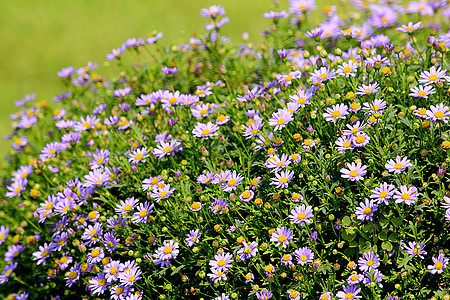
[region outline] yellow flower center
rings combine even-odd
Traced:
[[[226,261],[222,259],[220,260],[219,260],[217,264],[218,264],[219,267],[223,267],[226,263]]]
[[[128,204],[122,209],[126,212],[127,212],[132,209],[132,206],[129,204]]]
[[[256,128],[252,130],[251,131],[252,134],[256,134],[258,131],[258,129]]]
[[[335,111],[333,111],[331,115],[332,115],[333,118],[337,118],[341,116],[341,112],[337,110]]]
[[[43,256],[41,257],[45,257],[49,255],[49,251],[48,250],[44,250],[41,255]]]
[[[379,107],[376,105],[375,105],[371,107],[371,110],[374,111],[378,111]]]
[[[396,163],[394,166],[395,169],[402,169],[403,165],[400,163]]]
[[[278,241],[282,243],[287,240],[287,237],[285,235],[281,235],[278,237]]]
[[[97,231],[95,228],[93,229],[88,233],[91,235],[95,235]]]
[[[328,74],[324,73],[320,75],[319,76],[318,78],[322,80],[325,80],[327,75]]]
[[[437,75],[433,74],[434,75],[430,75],[428,79],[430,80],[428,81],[436,81],[438,77]]]
[[[196,210],[200,208],[200,203],[198,202],[194,202],[191,207],[192,209]]]
[[[200,112],[201,115],[204,115],[208,113],[208,110],[204,109],[203,108]]]
[[[285,177],[281,177],[279,180],[280,183],[287,183],[288,179]]]
[[[444,115],[444,113],[440,111],[436,111],[434,114],[435,117],[438,118],[442,118]]]
[[[423,96],[427,95],[426,94],[426,91],[422,90],[423,91],[419,91],[418,94],[418,95]]]
[[[300,220],[304,220],[306,217],[306,213],[302,212],[298,214],[297,218]]]
[[[102,164],[104,160],[104,158],[103,157],[99,157],[96,162],[98,166],[99,165]]]
[[[235,186],[237,181],[235,180],[237,179],[232,179],[228,181],[228,186],[231,186],[229,187]]]
[[[251,280],[252,276],[251,278],[251,274],[246,274],[245,277],[246,280]]]
[[[305,145],[307,146],[311,146],[312,144],[312,140],[308,139],[307,138],[304,142]]]
[[[159,180],[158,179],[157,177],[153,178],[152,178],[150,182],[152,185],[153,185],[157,184]]]
[[[135,155],[135,160],[139,160],[143,158],[143,154],[139,153]]]
[[[145,209],[143,210],[139,213],[139,214],[141,218],[145,217],[147,214],[147,210]]]
[[[426,115],[426,109],[424,108],[420,108],[418,111],[419,114],[422,115]]]
[[[363,214],[370,215],[372,213],[372,209],[370,207],[366,207],[363,212],[365,213]]]
[[[381,193],[380,191],[379,197],[384,198],[388,195],[388,192],[386,191],[382,191]]]
[[[251,196],[251,193],[248,191],[244,191],[242,195],[242,198],[247,199]]]
[[[106,280],[102,278],[102,279],[99,280],[98,283],[99,286],[104,286],[106,284]]]
[[[219,115],[217,118],[218,121],[221,122],[225,120],[227,118],[223,115]]]
[[[385,17],[382,17],[381,20],[382,23],[387,23],[388,21],[389,20]]]
[[[367,266],[371,267],[369,266],[372,266],[374,264],[373,260],[369,260],[366,262]]]
[[[134,282],[135,280],[135,276],[130,276],[128,279],[129,282]]]
[[[413,31],[414,29],[414,27],[412,26],[407,26],[406,29],[408,31]]]
[[[352,71],[350,67],[348,66],[347,66],[343,68],[343,72],[346,73],[350,73]]]
[[[435,269],[441,270],[443,267],[443,263],[441,262],[437,262],[435,265]]]
[[[273,268],[271,265],[267,265],[267,267],[266,265],[264,269],[265,271],[266,272],[272,272]]]
[[[299,293],[295,291],[293,291],[292,293],[291,291],[290,297],[293,298],[297,298],[299,295]]]
[[[174,249],[170,246],[166,246],[164,249],[164,254],[168,254],[172,252],[173,250]]]
[[[408,193],[404,193],[403,195],[402,193],[402,199],[406,200],[410,199],[410,195]]]
[[[413,254],[417,255],[419,252],[419,248],[417,247],[415,248],[414,248],[412,252],[413,252]]]
[[[307,259],[308,259],[306,255],[303,255],[299,258],[303,261],[307,261]]]
[[[60,260],[60,264],[61,263],[63,264],[67,262],[68,258],[67,256],[63,256]]]
[[[365,93],[369,93],[373,90],[369,88],[367,89],[365,89],[364,91]]]
[[[347,141],[345,142],[344,142],[343,146],[344,148],[348,148],[351,147],[351,142]]]
[[[353,295],[355,295],[351,292],[349,292],[345,294],[345,298],[348,299],[353,299]]]
[[[51,149],[49,152],[50,156],[51,155],[55,154],[56,150],[55,149]]]
[[[118,287],[115,291],[116,296],[117,295],[121,295],[123,292],[123,288],[122,287]]]
[[[306,102],[306,98],[299,98],[297,101],[298,104],[304,104]]]
[[[47,204],[46,204],[45,208],[48,210],[52,208],[53,207],[53,203],[51,202]]]
[[[76,271],[70,271],[68,276],[70,279],[74,279],[77,278],[78,274]]]
[[[202,131],[202,135],[206,135],[210,134],[211,131],[207,129],[206,129]]]
[[[285,77],[286,82],[287,81],[291,81],[293,77],[293,75],[289,75]]]
[[[349,172],[349,175],[352,177],[356,177],[358,175],[358,171],[354,170],[353,170]]]
[[[358,144],[362,144],[365,140],[365,137],[360,135],[360,137],[359,135],[356,139],[356,141]]]
[[[97,216],[97,212],[95,211],[93,211],[89,213],[88,216],[90,220],[92,220],[96,218]]]
[[[95,250],[92,250],[91,255],[92,257],[96,257],[99,256],[100,252],[101,251],[97,249],[93,249]]]
[[[282,118],[281,118],[277,121],[278,125],[280,125],[284,124],[285,120]]]
[[[357,274],[354,274],[351,276],[351,280],[354,281],[358,280],[358,278],[359,278]]]

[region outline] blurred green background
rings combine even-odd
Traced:
[[[35,93],[38,100],[47,100],[51,103],[54,96],[64,91],[63,86],[56,74],[61,68],[70,66],[79,67],[85,66],[88,61],[98,62],[101,68],[106,56],[113,48],[117,48],[127,39],[133,37],[146,37],[153,31],[163,32],[164,36],[160,43],[164,45],[177,44],[188,41],[195,31],[201,34],[205,33],[204,24],[208,19],[200,16],[200,9],[217,3],[224,6],[231,21],[223,29],[223,34],[232,38],[233,43],[240,43],[242,33],[247,30],[251,40],[261,40],[259,31],[269,26],[271,22],[263,18],[263,13],[272,10],[288,9],[288,0],[280,0],[280,8],[275,8],[273,0],[165,0],[161,1],[149,0],[122,1],[116,0],[80,0],[76,1],[62,0],[42,0],[38,1],[22,0],[0,0],[0,104],[0,138],[12,132],[9,118],[9,114],[17,111],[13,104],[15,100],[24,98],[26,94]],[[0,146],[0,158],[10,150],[10,141],[1,141]],[[97,72],[103,74],[101,69]]]

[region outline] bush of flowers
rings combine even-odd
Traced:
[[[270,28],[262,31],[264,42],[233,44],[220,31],[229,20],[220,4],[201,9],[201,15],[209,20],[204,35],[196,35],[185,44],[168,47],[160,46],[161,33],[144,38],[131,38],[107,55],[108,65],[118,72],[108,78],[97,73],[95,62],[78,69],[69,67],[57,72],[67,90],[55,97],[52,105],[31,95],[15,103],[21,110],[13,116],[12,149],[2,170],[0,293],[9,299],[244,299],[450,299],[450,271],[449,264],[450,180],[446,170],[450,161],[450,114],[449,27],[450,11],[446,1],[372,4],[361,1],[351,2],[353,11],[339,17],[334,6],[324,6],[321,23],[311,19],[311,11],[317,9],[314,0],[291,0],[288,7],[277,7],[264,15]]]

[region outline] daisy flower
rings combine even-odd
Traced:
[[[277,173],[275,174],[275,178],[272,178],[272,182],[269,184],[274,185],[278,188],[283,188],[283,189],[288,187],[288,182],[293,179],[294,175],[294,172],[292,171],[286,170],[288,171],[281,171],[281,173]]]
[[[316,86],[320,86],[324,83],[323,82],[329,79],[334,78],[335,73],[334,70],[324,67],[322,67],[318,70],[314,70],[309,79],[315,87]]]
[[[253,242],[249,244],[245,241],[244,240],[242,248],[237,252],[237,254],[240,258],[240,260],[243,260],[248,259],[256,255],[258,251],[257,245],[258,246],[257,242],[253,241]]]
[[[137,265],[133,265],[122,272],[118,275],[121,284],[128,286],[132,286],[136,281],[142,278],[142,273],[140,269]]]
[[[290,95],[289,98],[292,102],[294,102],[298,104],[300,108],[304,108],[307,105],[311,104],[310,101],[310,100],[312,97],[312,93],[309,93],[302,90],[300,90],[294,95]]]
[[[427,99],[429,95],[435,94],[436,93],[434,87],[433,87],[429,85],[427,86],[420,85],[416,87],[410,89],[411,93],[410,92],[409,96],[420,98],[424,98]]]
[[[227,278],[225,272],[222,271],[214,268],[212,268],[211,271],[212,272],[207,274],[207,276],[211,278],[215,284],[216,284],[221,281],[224,280],[224,281],[228,279]]]
[[[381,183],[380,186],[374,189],[369,197],[375,200],[379,204],[383,202],[387,205],[389,204],[388,199],[392,198],[396,190],[394,185],[386,183]]]
[[[4,269],[0,275],[0,284],[2,284],[8,281],[11,276],[12,276],[15,269],[18,265],[18,263],[16,262],[11,262],[11,263],[6,265]]]
[[[438,69],[434,66],[432,67],[431,67],[430,71],[423,71],[420,75],[419,83],[424,83],[422,84],[429,85],[435,83],[440,80],[445,79],[446,75],[446,70],[441,70],[441,67],[438,67]]]
[[[321,300],[331,300],[333,295],[332,292],[324,292],[326,293],[322,293],[319,298]]]
[[[300,293],[296,290],[288,290],[289,300],[300,300],[301,298]]]
[[[314,252],[310,249],[306,247],[302,247],[294,251],[294,253],[293,253],[296,258],[298,263],[303,266],[309,262],[312,262],[314,257]]]
[[[378,91],[379,86],[378,83],[373,83],[375,84],[364,85],[366,84],[360,85],[362,86],[357,87],[357,91],[356,94],[359,95],[366,95],[374,93],[377,93]]]
[[[364,272],[369,270],[370,269],[376,269],[380,264],[379,260],[379,256],[373,251],[369,251],[369,252],[364,254],[363,257],[359,258],[358,263],[360,270]]]
[[[291,154],[289,157],[291,161],[292,160],[293,163],[299,163],[301,162],[301,158],[300,154],[296,153],[293,153],[295,154]]]
[[[143,148],[136,148],[133,152],[129,153],[129,157],[128,161],[132,164],[138,164],[141,162],[146,162],[145,158],[146,158],[150,156],[149,152],[151,151],[145,147],[141,147]]]
[[[105,257],[103,248],[97,247],[93,249],[92,250],[92,251],[88,253],[87,257],[88,257],[87,261],[89,262],[87,263],[97,263],[101,261]]]
[[[293,264],[292,259],[292,255],[288,254],[283,254],[285,255],[282,255],[281,259],[281,263],[286,266],[292,265]]]
[[[361,202],[359,207],[356,208],[355,213],[357,215],[357,219],[363,221],[367,220],[372,221],[373,219],[373,213],[378,210],[378,205],[373,202],[373,200],[371,200],[365,199],[365,202]]]
[[[418,195],[417,189],[413,186],[409,187],[409,189],[406,185],[402,185],[399,189],[395,191],[394,200],[395,198],[395,203],[400,203],[404,202],[405,204],[410,205],[414,203],[417,199]]]
[[[281,156],[281,158],[276,154],[268,158],[264,166],[269,169],[273,169],[272,171],[278,172],[284,168],[287,168],[291,162],[291,158],[286,154],[284,152]]]
[[[362,110],[367,111],[367,113],[375,114],[376,113],[382,113],[382,110],[386,108],[386,106],[387,106],[385,101],[381,99],[376,99],[370,103],[363,103],[363,107]]]
[[[284,249],[288,246],[289,242],[289,241],[293,239],[293,231],[289,228],[284,226],[280,228],[276,228],[276,231],[272,233],[270,241],[272,242],[276,242],[276,248],[280,245],[282,245]]]
[[[431,119],[434,122],[438,121],[437,120],[445,122],[443,123],[448,123],[448,117],[450,114],[449,107],[443,105],[445,104],[441,103],[437,106],[431,105],[429,111],[428,109],[426,113],[427,119]]]
[[[163,199],[170,197],[175,190],[175,188],[171,188],[169,184],[167,184],[162,188],[158,188],[154,189],[150,196],[156,200],[156,202],[158,202]]]
[[[122,200],[116,205],[115,212],[122,215],[122,216],[127,214],[128,212],[132,211],[137,203],[137,202],[134,197],[130,197],[132,198],[127,198],[126,200]]]
[[[185,240],[188,247],[191,247],[195,244],[193,243],[198,243],[200,238],[202,234],[200,233],[200,229],[195,229],[197,230],[190,230],[190,231]]]
[[[210,137],[214,136],[218,136],[217,130],[218,132],[219,128],[220,127],[212,122],[209,122],[206,124],[198,122],[194,128],[192,132],[195,137],[202,137],[206,140]]]
[[[120,242],[120,239],[119,239],[114,236],[114,232],[108,232],[106,233],[105,233],[102,240],[105,247],[110,253],[114,251],[118,246],[117,244]]]
[[[200,211],[202,207],[202,206],[201,202],[198,202],[194,201],[190,207],[190,210],[194,212]]]
[[[306,206],[305,204],[301,204],[303,205],[298,206],[291,210],[291,215],[290,213],[289,217],[294,224],[298,224],[303,225],[304,223],[309,224],[311,223],[311,218],[313,218],[312,210],[312,206]]]
[[[315,142],[313,140],[309,139],[305,139],[302,144],[302,146],[305,150],[309,150],[313,148],[315,146]]]
[[[12,198],[16,196],[20,196],[22,192],[26,190],[26,186],[28,182],[27,179],[21,179],[14,182],[9,186],[7,187],[8,191],[6,192],[5,196],[9,198]]]
[[[265,288],[260,291],[256,293],[256,295],[258,300],[267,300],[271,298],[272,298],[273,295],[271,291],[270,291]]]
[[[344,62],[338,67],[337,74],[338,74],[344,77],[354,77],[356,76],[355,72],[357,71],[358,67],[358,65],[351,60],[348,62]]]
[[[233,261],[232,257],[234,256],[230,253],[225,253],[223,254],[218,254],[213,257],[215,258],[211,260],[210,259],[209,264],[211,267],[220,271],[226,271],[230,268]]]
[[[248,139],[249,139],[256,136],[260,134],[260,131],[264,124],[255,122],[246,127],[245,131],[243,132],[243,136],[247,137],[245,138]]]
[[[91,291],[93,295],[100,295],[104,293],[107,289],[108,285],[103,273],[98,273],[97,276],[93,277],[88,282],[88,287],[90,291]]]
[[[239,199],[243,202],[247,203],[251,201],[252,200],[254,196],[254,192],[251,190],[245,190],[239,197]]]
[[[326,113],[323,113],[323,117],[324,117],[326,121],[336,123],[338,119],[345,119],[345,116],[348,115],[348,106],[344,104],[336,104],[338,105],[334,105],[330,108],[329,106],[326,110]]]
[[[275,126],[274,131],[281,130],[291,121],[293,120],[293,118],[292,114],[284,110],[278,110],[278,111],[272,114],[272,117],[268,122],[270,126]]]
[[[428,118],[427,117],[427,110],[424,108],[418,108],[412,112],[414,113],[414,116],[424,119]]]
[[[153,212],[154,205],[149,203],[150,202],[146,202],[144,203],[140,203],[138,207],[137,206],[137,211],[133,214],[132,221],[135,223],[146,223],[148,218],[148,215]]]
[[[346,136],[341,136],[335,143],[337,146],[337,150],[342,153],[346,151],[346,150],[350,150],[354,148],[352,143],[353,137],[352,135],[344,135]]]
[[[221,15],[225,15],[225,9],[220,5],[213,5],[209,7],[201,9],[201,16],[206,17],[216,18],[216,17]]]
[[[388,171],[389,172],[396,174],[400,174],[402,172],[408,167],[414,166],[410,163],[410,160],[406,157],[401,158],[398,154],[395,160],[391,159],[386,162],[385,167]]]
[[[339,291],[336,293],[336,297],[340,300],[352,300],[362,298],[362,296],[360,295],[358,295],[361,289],[359,288],[355,285],[351,285],[347,286],[342,286],[343,290],[344,291]]]
[[[222,114],[219,114],[216,119],[216,121],[215,121],[217,125],[223,125],[227,123],[230,119],[230,117]]]
[[[364,277],[365,276],[355,273],[353,274],[352,274],[348,277],[347,282],[350,285],[356,285],[363,281]]]
[[[197,179],[198,184],[199,183],[208,184],[213,180],[215,174],[213,173],[215,172],[206,172],[206,174],[200,174]]]
[[[95,127],[100,120],[95,116],[91,116],[89,115],[85,117],[87,118],[81,117],[80,116],[80,121],[75,124],[74,129],[79,132],[82,132],[91,129],[95,128]]]
[[[235,190],[236,190],[237,186],[239,186],[241,182],[244,178],[241,174],[239,174],[235,171],[233,171],[230,175],[226,182],[222,183],[222,187],[223,191],[228,192]]]
[[[163,246],[159,247],[156,251],[154,257],[161,260],[169,260],[177,257],[179,253],[179,244],[177,243],[172,240],[164,241],[163,242]]]
[[[211,203],[211,204],[210,208],[213,213],[217,215],[222,215],[223,213],[222,208],[227,207],[228,207],[228,203],[222,199],[215,199],[215,201]]]
[[[432,265],[428,265],[427,268],[427,269],[431,270],[431,274],[440,274],[444,272],[444,270],[448,264],[449,260],[449,259],[444,257],[444,254],[440,253],[442,254],[439,254],[438,258],[432,257],[433,263]]]
[[[363,176],[367,173],[366,170],[367,166],[361,164],[363,163],[359,162],[357,163],[353,162],[352,163],[347,165],[348,169],[344,168],[343,168],[339,171],[342,173],[341,177],[343,178],[347,178],[352,181],[359,181],[364,179]]]
[[[408,242],[408,245],[406,245],[402,243],[401,244],[402,247],[404,252],[409,254],[409,257],[419,256],[421,259],[424,259],[424,255],[428,254],[426,253],[428,252],[424,251],[425,246],[423,242],[421,241],[417,242],[415,241],[411,241],[413,242]]]
[[[353,136],[353,145],[356,147],[362,147],[366,146],[369,142],[370,141],[370,137],[365,133],[364,132],[360,132]]]
[[[192,115],[197,118],[204,117],[206,117],[212,112],[209,104],[198,104],[195,108],[191,108]]]
[[[250,271],[249,274],[248,272],[245,276],[244,274],[245,283],[248,283],[253,282],[254,276]]]
[[[57,245],[56,243],[51,243],[49,244],[45,242],[43,246],[39,246],[39,250],[33,253],[33,260],[36,261],[37,259],[37,265],[41,265],[39,264],[45,265],[46,263],[47,258],[49,258],[51,253],[55,250]]]
[[[175,153],[182,150],[181,143],[176,140],[178,139],[173,139],[167,142],[165,141],[160,141],[158,146],[154,149],[152,153],[160,159],[166,156],[170,155],[175,156]]]

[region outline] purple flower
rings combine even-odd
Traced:
[[[226,203],[223,199],[215,199],[215,201],[211,203],[211,205],[210,207],[212,212],[217,215],[222,215],[223,213],[222,208],[227,207],[228,207],[227,201]]]
[[[146,202],[144,203],[140,203],[138,207],[137,206],[137,211],[133,214],[132,221],[135,223],[146,223],[148,218],[148,215],[153,212],[154,205],[149,203],[150,202]]]
[[[278,111],[272,114],[272,118],[268,120],[269,126],[275,126],[274,131],[281,130],[291,121],[293,120],[293,115],[285,110],[278,110]]]
[[[131,87],[126,87],[122,89],[113,90],[115,91],[113,93],[115,97],[124,97],[130,94],[131,90],[132,90]]]
[[[361,289],[359,288],[355,285],[351,285],[347,286],[342,286],[343,290],[344,291],[338,291],[335,296],[339,298],[339,300],[352,300],[360,298],[362,298],[362,296],[358,295]]]
[[[276,242],[277,247],[281,245],[285,248],[289,245],[289,241],[293,239],[293,231],[289,228],[284,226],[280,228],[276,228],[276,231],[272,233],[270,241],[272,242]]]
[[[229,174],[229,176],[225,182],[221,184],[223,191],[228,192],[235,190],[236,190],[237,186],[239,186],[241,182],[244,178],[241,174],[239,174],[235,171],[233,171],[233,172]]]
[[[427,268],[427,269],[431,270],[431,274],[439,274],[443,273],[449,261],[449,259],[445,258],[444,255],[443,253],[439,254],[438,258],[432,257],[433,263],[432,265],[428,265]]]
[[[408,242],[408,245],[406,245],[401,242],[401,246],[402,246],[404,252],[409,254],[409,257],[419,256],[421,259],[424,259],[424,255],[428,254],[426,253],[428,252],[424,251],[425,246],[424,242],[420,241],[419,242],[413,241],[412,242]]]
[[[275,178],[272,178],[272,182],[269,184],[274,185],[278,188],[283,188],[283,189],[288,187],[288,182],[294,178],[294,172],[292,171],[287,170],[285,171],[281,171],[281,173],[277,173],[275,174]]]
[[[364,179],[363,176],[367,173],[366,170],[367,166],[361,164],[361,162],[356,163],[352,162],[352,163],[347,165],[348,169],[344,168],[340,169],[341,174],[342,173],[341,178],[346,178],[352,181],[359,181]]]
[[[103,273],[98,273],[96,276],[91,278],[88,283],[88,287],[90,291],[91,291],[93,295],[100,295],[104,293],[107,289],[108,285]]]
[[[272,292],[264,288],[260,291],[256,293],[256,295],[258,299],[259,300],[267,300],[271,298],[272,298],[273,295]]]
[[[129,153],[129,162],[133,164],[138,164],[141,162],[146,162],[145,158],[149,157],[150,156],[149,151],[150,153],[150,150],[144,147],[140,148],[136,148],[133,152]]]
[[[239,199],[243,202],[247,203],[251,201],[252,200],[254,196],[254,192],[251,190],[245,190],[239,197]]]
[[[376,269],[380,264],[379,260],[379,256],[374,252],[373,251],[369,251],[369,252],[364,254],[363,257],[359,258],[358,263],[360,270],[364,272],[364,271],[368,271],[370,269]]]
[[[391,184],[388,185],[387,183],[381,183],[379,187],[375,188],[376,189],[372,191],[372,193],[369,197],[375,200],[379,204],[383,202],[387,205],[389,204],[388,199],[392,198],[395,192],[395,186]]]
[[[200,233],[200,229],[195,229],[197,230],[190,230],[189,234],[188,234],[186,239],[185,240],[188,247],[191,247],[195,244],[193,243],[198,243],[200,238],[202,234]]]
[[[209,261],[209,265],[213,268],[219,270],[217,271],[222,271],[224,272],[228,270],[231,265],[233,261],[232,257],[234,256],[230,253],[225,253],[223,254],[218,254],[213,257],[215,258]]]
[[[298,206],[291,210],[291,215],[290,213],[289,217],[294,224],[298,224],[303,225],[304,223],[308,224],[312,223],[311,222],[310,218],[313,218],[312,210],[312,206],[306,206],[305,204],[301,204],[303,205]]]
[[[302,266],[308,263],[308,262],[312,262],[314,257],[314,252],[310,249],[306,247],[302,247],[294,251],[293,255],[297,258],[297,262]]]
[[[196,126],[194,128],[192,132],[195,137],[203,137],[206,139],[213,136],[218,136],[217,130],[218,132],[219,128],[215,123],[209,122],[205,124],[198,122]]]
[[[159,158],[160,159],[166,156],[170,155],[175,156],[175,153],[182,150],[181,143],[176,140],[178,139],[173,139],[168,142],[162,141],[160,141],[158,146],[153,150],[153,154]]]
[[[357,219],[363,221],[367,220],[372,221],[373,219],[373,213],[378,210],[378,205],[373,203],[373,200],[371,200],[365,199],[365,202],[361,202],[359,207],[356,208],[355,213],[357,215]]]
[[[344,104],[336,104],[338,105],[334,105],[330,108],[329,106],[326,110],[326,113],[323,113],[323,118],[324,116],[325,120],[330,122],[336,123],[338,119],[345,119],[345,117],[348,113],[348,106]]]
[[[57,72],[57,76],[61,78],[67,78],[71,77],[74,73],[75,72],[75,68],[73,66],[69,66],[71,67],[62,68],[61,71]]]
[[[399,174],[407,168],[412,166],[409,159],[406,157],[401,158],[401,157],[397,155],[395,161],[391,159],[386,162],[385,167],[388,171],[395,174]]]
[[[250,244],[249,244],[245,241],[244,240],[242,248],[236,253],[238,254],[241,260],[245,260],[250,258],[256,255],[258,251],[257,245],[258,247],[258,245],[256,241],[254,241]]]
[[[395,191],[394,200],[395,198],[395,203],[401,203],[403,202],[408,205],[414,204],[417,199],[418,195],[417,189],[413,186],[409,187],[409,189],[406,185],[402,185],[399,189]]]
[[[37,265],[41,265],[39,264],[45,265],[46,263],[46,259],[50,257],[50,255],[56,248],[57,244],[55,243],[49,243],[51,244],[46,243],[42,246],[39,246],[39,250],[33,253],[33,259],[34,261],[37,260]]]
[[[177,74],[178,70],[176,67],[170,68],[166,66],[165,66],[161,68],[161,70],[164,74],[169,75],[173,75]]]

